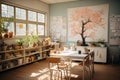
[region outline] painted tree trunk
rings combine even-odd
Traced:
[[[86,43],[85,38],[86,40],[86,36],[84,34],[85,30],[85,26],[89,21],[90,23],[89,19],[88,21],[84,23],[82,20],[82,30],[81,34],[82,42],[81,46],[88,46]]]
[[[81,47],[82,46],[88,46],[86,43],[84,35],[81,35],[82,41]]]

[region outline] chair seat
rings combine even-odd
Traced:
[[[66,64],[58,64],[58,69],[64,69],[68,67],[68,65]]]
[[[48,58],[48,62],[49,62],[49,69],[50,69],[50,80],[52,80],[52,78],[54,74],[54,71],[57,71],[57,73],[55,73],[55,74],[58,74],[58,79],[60,77],[62,79],[63,77],[65,77],[65,78],[70,79],[70,77],[68,76],[68,71],[69,69],[68,69],[68,66],[69,66],[68,64],[65,64],[65,62],[64,61],[61,61],[61,59],[60,58],[56,58],[56,57],[50,57]],[[59,73],[61,73],[59,77]],[[64,73],[64,76],[63,76],[63,73]],[[61,77],[60,76],[61,76]]]
[[[72,61],[83,61],[83,59],[72,59]]]

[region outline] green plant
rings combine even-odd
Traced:
[[[16,41],[18,45],[22,46],[24,42],[25,41],[21,38],[19,39],[16,40]]]
[[[3,17],[1,18],[0,19],[0,33],[3,32],[8,32],[8,27],[10,24],[14,19],[13,17],[7,18],[8,17]]]
[[[38,35],[29,35],[31,36],[26,36],[24,39],[24,41],[27,45],[35,43],[36,45],[37,43],[39,40],[39,39]]]

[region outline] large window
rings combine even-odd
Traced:
[[[36,12],[30,11],[28,11],[28,20],[31,21],[37,21],[36,14]]]
[[[44,24],[45,20],[45,15],[40,13],[38,13],[38,22],[43,22]]]
[[[16,8],[16,19],[21,19],[26,20],[26,10],[24,9]]]
[[[26,35],[26,24],[24,23],[16,23],[16,35],[18,36],[22,36]]]
[[[28,24],[28,33],[29,35],[34,34],[36,34],[36,24]]]
[[[9,25],[8,30],[8,32],[13,32],[14,35],[14,23],[13,22]]]
[[[44,25],[38,25],[38,35],[44,35]]]
[[[34,9],[32,10],[27,9],[19,6],[20,7],[14,6],[13,6],[5,4],[1,4],[1,16],[4,17],[9,17],[7,18],[14,16],[14,22],[9,25],[8,30],[8,31],[12,31],[13,32],[15,36],[22,36],[34,34],[39,34],[37,35],[44,36],[45,34],[45,22],[46,24],[45,19],[45,14],[35,10]]]
[[[7,5],[3,4],[1,5],[2,11],[1,9],[2,13],[2,17],[10,17],[14,16],[14,7],[12,6]]]

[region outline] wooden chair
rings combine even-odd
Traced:
[[[91,74],[91,78],[93,78],[94,74],[94,51],[92,51],[89,53],[90,57],[90,62]]]
[[[87,56],[83,59],[85,60],[84,63],[84,68],[85,70],[88,74],[89,80],[91,80],[91,74],[90,61],[90,56],[88,52],[88,56]],[[79,63],[79,66],[82,66],[83,68],[83,61]]]
[[[87,69],[88,67],[89,73],[89,79],[92,80],[94,75],[94,51],[89,51],[88,56],[89,58],[86,57],[85,62],[85,69]],[[82,65],[82,64],[81,63],[81,65]]]
[[[68,80],[72,79],[71,78],[71,72],[72,62],[71,58],[67,57],[64,57],[61,59],[63,64],[67,64],[67,72]]]
[[[71,79],[68,77],[68,67],[69,65],[65,63],[62,62],[61,64],[61,59],[60,58],[52,57],[48,57],[48,61],[50,73],[50,80],[54,79],[53,78],[54,72],[58,75],[56,76],[55,77],[59,76],[58,77],[58,80],[60,77],[60,80],[64,79],[63,78],[63,73],[67,80]]]

